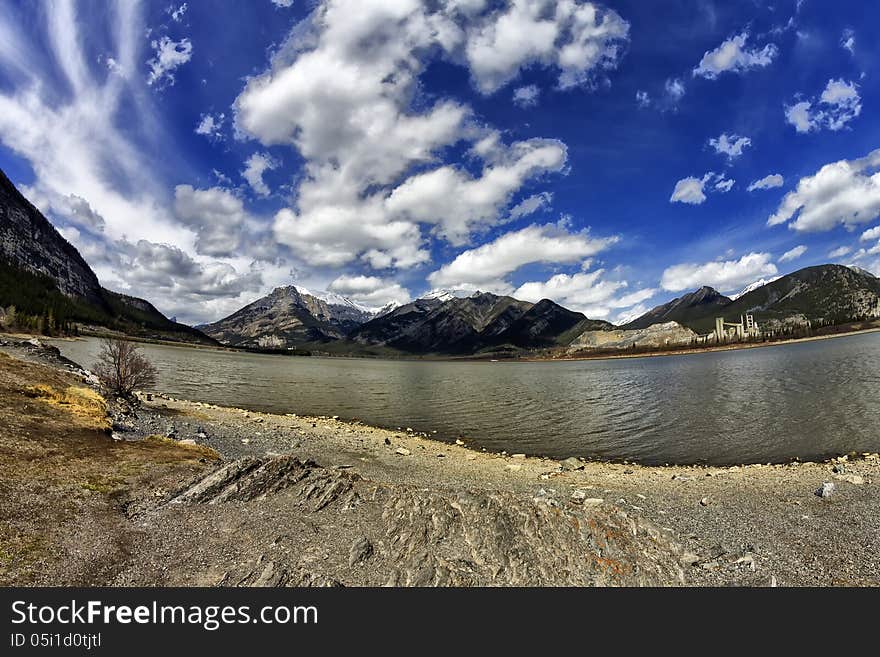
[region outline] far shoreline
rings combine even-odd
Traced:
[[[506,357],[502,354],[477,354],[457,356],[451,355],[402,355],[398,357],[383,355],[332,354],[326,353],[304,356],[293,353],[258,351],[224,345],[213,345],[153,339],[114,334],[87,333],[76,336],[50,336],[19,333],[2,333],[10,338],[61,341],[75,341],[88,338],[99,339],[110,337],[118,337],[142,344],[172,347],[193,348],[203,350],[269,356],[329,359],[371,360],[417,362],[468,362],[507,363],[525,362],[529,363],[550,362],[594,361],[680,356],[780,346],[867,334],[880,332],[880,325],[875,327],[804,337],[764,342],[746,342],[695,348],[667,349],[637,353],[606,353],[565,356],[523,356]]]

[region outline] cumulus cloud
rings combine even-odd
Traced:
[[[225,118],[224,113],[218,113],[216,116],[209,113],[201,115],[200,120],[195,130],[196,134],[202,135],[212,139],[218,139],[222,136],[221,132]]]
[[[460,287],[505,293],[512,291],[513,287],[505,278],[525,265],[535,263],[556,264],[573,263],[597,254],[617,242],[617,238],[594,238],[586,231],[573,233],[561,224],[532,225],[517,231],[504,234],[493,241],[463,252],[450,262],[428,276],[428,281],[435,287],[453,288]]]
[[[426,241],[432,236],[459,245],[470,241],[471,232],[499,222],[520,187],[548,172],[562,172],[566,157],[565,145],[552,140],[531,140],[504,145],[498,134],[474,121],[470,107],[454,100],[441,98],[414,108],[412,101],[419,77],[432,55],[465,65],[480,93],[492,93],[514,79],[523,67],[539,65],[557,71],[561,88],[584,82],[616,64],[629,27],[616,13],[587,2],[552,3],[541,0],[515,0],[491,4],[478,0],[433,3],[330,0],[320,5],[307,21],[296,27],[265,73],[251,78],[234,104],[237,131],[266,145],[290,145],[306,160],[291,205],[275,216],[275,236],[309,264],[319,266],[338,266],[358,260],[377,268],[414,266],[430,259]],[[463,141],[473,145],[470,152],[483,163],[477,175],[446,160],[449,147]]]
[[[563,143],[553,140],[534,139],[516,143],[491,158],[478,178],[459,168],[451,165],[413,176],[394,190],[384,204],[390,217],[435,225],[435,232],[455,246],[465,244],[475,225],[491,225],[497,221],[501,211],[508,203],[513,193],[522,187],[525,182],[543,173],[560,171],[566,162],[567,151]]]
[[[771,174],[763,178],[754,181],[748,186],[747,191],[751,192],[757,190],[765,190],[780,187],[784,184],[784,177],[779,174]]]
[[[786,121],[795,128],[798,133],[807,133],[824,129],[835,131],[841,130],[851,121],[860,115],[862,108],[861,99],[857,84],[839,79],[831,79],[818,99],[803,100],[790,105],[785,106]]]
[[[636,91],[636,101],[639,107],[645,108],[650,106],[651,102],[650,96],[647,91],[641,90]]]
[[[521,69],[534,62],[558,68],[560,87],[565,88],[588,82],[595,69],[612,68],[617,64],[623,47],[628,39],[629,25],[615,12],[593,3],[570,2],[552,3],[540,0],[511,0],[507,5],[470,24],[466,29],[464,52],[476,86],[482,93],[492,93],[517,76]],[[481,9],[487,3],[479,2],[449,4]]]
[[[741,73],[753,68],[765,67],[772,63],[778,53],[778,49],[775,44],[769,43],[762,48],[749,48],[745,45],[749,37],[748,31],[727,39],[714,50],[706,51],[697,67],[693,69],[693,75],[711,79],[716,79],[721,74],[727,71]]]
[[[693,205],[699,205],[707,200],[707,185],[711,185],[710,190],[725,193],[730,192],[736,180],[726,178],[725,174],[717,174],[713,172],[708,172],[701,179],[692,176],[679,180],[676,184],[670,199],[672,203],[678,202]]]
[[[799,181],[796,189],[786,194],[776,211],[768,220],[769,226],[787,223],[794,230],[806,232],[827,231],[839,225],[849,228],[868,223],[880,216],[880,148],[863,158],[849,161],[843,160],[825,165],[815,175],[804,177]]]
[[[880,240],[880,226],[878,226],[867,230],[863,232],[860,238],[860,241],[871,241],[875,239]]]
[[[606,318],[615,310],[633,307],[655,296],[658,290],[651,288],[643,288],[627,294],[622,292],[628,287],[628,282],[621,280],[604,279],[605,269],[598,269],[591,272],[583,272],[572,274],[556,274],[546,281],[526,282],[512,293],[515,298],[533,302],[548,298],[565,307],[582,313],[591,318]]]
[[[691,263],[677,264],[666,269],[661,276],[661,287],[665,290],[676,292],[697,288],[706,285],[716,288],[722,292],[727,292],[737,290],[760,278],[776,275],[778,271],[769,253],[754,252],[743,256],[739,260],[716,261],[701,264]]]
[[[828,255],[829,258],[840,258],[847,255],[852,251],[851,247],[847,246],[841,246],[834,249],[829,252]]]
[[[532,84],[514,89],[513,95],[513,102],[518,106],[524,108],[535,107],[538,103],[540,94],[540,90],[536,85]]]
[[[799,245],[785,252],[779,259],[780,263],[792,261],[799,258],[807,251],[807,247],[803,245]]]
[[[695,205],[702,204],[707,198],[704,191],[705,183],[709,180],[705,177],[701,179],[690,176],[680,180],[676,184],[672,194],[670,198],[670,202],[677,202]]]
[[[751,145],[751,139],[739,135],[722,133],[719,137],[709,139],[709,145],[714,148],[716,153],[725,155],[728,159],[728,161],[732,161],[741,156],[745,148]]]
[[[173,86],[175,82],[174,71],[191,60],[193,49],[192,44],[187,37],[175,42],[166,35],[152,41],[151,46],[154,52],[154,56],[147,63],[150,68],[150,72],[147,81],[148,85],[167,86]]]
[[[270,0],[276,7],[285,8],[290,8],[293,4],[294,0]]]
[[[393,280],[374,276],[356,275],[358,276],[342,275],[335,279],[329,286],[330,291],[344,295],[363,305],[374,308],[380,308],[391,303],[406,304],[411,298],[409,291]]]
[[[220,257],[231,256],[237,251],[240,243],[242,229],[247,218],[242,201],[227,190],[221,188],[195,189],[189,185],[178,185],[175,189],[175,211],[178,218],[196,232],[196,251],[201,254]]]
[[[245,164],[245,168],[242,172],[242,176],[248,183],[255,193],[261,196],[267,196],[272,192],[263,179],[265,171],[275,169],[281,164],[267,153],[254,153],[248,159]]]

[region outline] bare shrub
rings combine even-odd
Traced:
[[[127,340],[116,338],[104,338],[98,358],[92,369],[106,391],[121,396],[130,397],[135,390],[147,388],[155,385],[157,372],[155,368],[141,353],[138,347],[133,343]]]

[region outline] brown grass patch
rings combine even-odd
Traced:
[[[111,424],[107,412],[107,402],[100,394],[90,388],[78,386],[69,386],[62,391],[45,383],[26,387],[24,391],[26,395],[52,405],[60,407],[80,420],[83,427],[106,431],[110,430]]]
[[[166,436],[156,435],[150,435],[144,439],[144,443],[159,445],[166,447],[176,448],[192,454],[198,458],[203,458],[211,460],[220,460],[221,456],[217,451],[209,447],[198,444],[189,444],[181,443]]]

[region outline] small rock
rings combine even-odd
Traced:
[[[411,454],[410,450],[407,449],[402,447],[400,447],[395,450],[395,454],[406,456],[412,455]]]
[[[831,497],[834,492],[836,487],[834,483],[830,482],[823,482],[823,484],[815,491],[815,495],[823,499]]]
[[[518,464],[510,463],[512,464],[507,464],[506,467],[510,470],[516,472],[521,470],[522,468],[522,464]]]
[[[580,460],[575,457],[570,457],[565,459],[560,462],[560,466],[563,470],[568,471],[573,471],[580,470],[584,469],[584,464]]]
[[[834,477],[839,480],[847,482],[854,485],[860,485],[864,484],[864,479],[862,476],[854,474],[842,474]]]
[[[516,459],[526,459],[526,455],[521,453],[511,454],[511,458]]]
[[[438,458],[445,458],[446,455],[443,453],[439,453],[435,456]]]
[[[245,439],[241,439],[241,443],[244,444],[248,444],[250,443],[250,439],[248,438],[243,438]]]
[[[188,445],[193,446],[197,444],[195,440],[191,439],[184,439],[179,441],[179,444],[184,445]]]
[[[363,536],[355,540],[351,546],[349,554],[349,567],[362,563],[367,560],[373,555],[374,547],[367,537]]]
[[[460,446],[464,446],[466,444],[460,439],[456,439],[455,444]]]
[[[388,437],[384,438],[384,444],[387,445],[391,445],[391,441]]]
[[[685,552],[680,558],[679,560],[682,565],[689,566],[694,566],[700,561],[700,557],[693,553],[689,552]]]
[[[571,499],[572,503],[579,504],[583,504],[583,501],[587,498],[587,493],[585,490],[577,489],[572,492]]]
[[[710,498],[706,497],[703,497],[700,501],[700,505],[706,507],[704,506],[708,506],[711,502]]]

